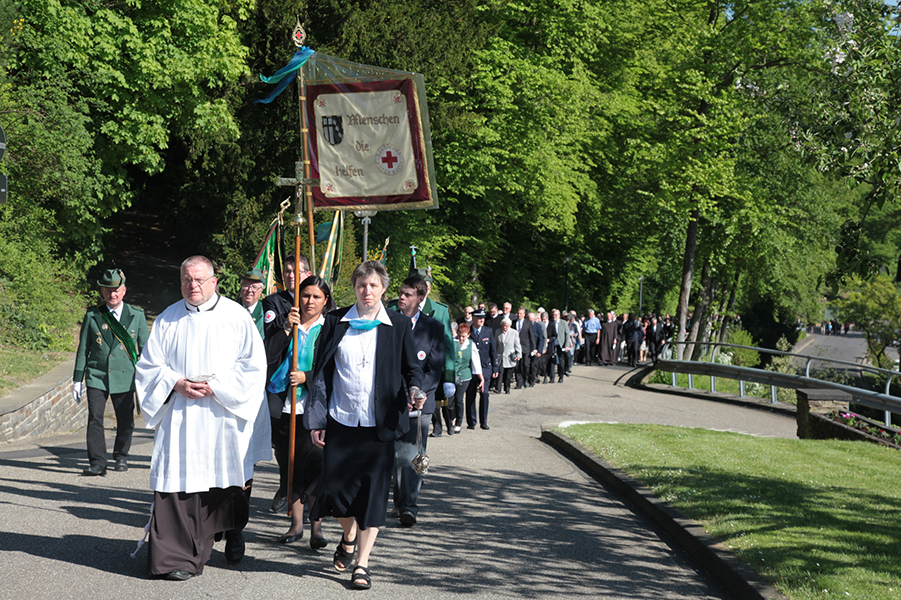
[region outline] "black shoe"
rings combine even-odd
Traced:
[[[92,465],[89,467],[84,469],[81,473],[85,476],[105,476],[107,472],[107,468],[99,465]]]
[[[242,531],[231,530],[225,533],[226,542],[225,549],[225,555],[226,561],[230,564],[237,564],[244,558],[246,546]]]
[[[517,384],[514,389],[517,390],[522,389],[523,387],[523,385]]]
[[[310,545],[311,549],[316,550],[326,547],[328,543],[325,537],[315,535],[311,535],[310,541]]]
[[[123,458],[119,458],[115,460],[115,465],[113,470],[119,472],[124,472],[128,470],[127,459]]]
[[[437,438],[438,437],[442,437],[443,434],[441,433],[437,433],[433,432],[429,434],[429,437]]]
[[[286,509],[287,505],[287,495],[280,492],[282,491],[277,491],[273,499],[270,507],[270,511],[276,513],[282,512]]]
[[[481,429],[485,430],[489,430],[490,429],[489,426],[485,425],[481,425]]]
[[[470,425],[466,427],[468,428],[466,429],[473,430],[475,429],[475,425]]]
[[[454,431],[452,427],[447,429],[447,433],[450,437],[450,435],[454,435]]]
[[[415,515],[410,511],[403,511],[400,515],[400,522],[401,526],[406,527],[411,527],[416,524],[417,520]]]
[[[303,535],[303,530],[302,530],[296,534],[290,535],[287,534],[283,535],[278,539],[281,544],[290,544],[302,539]]]
[[[563,383],[563,381],[564,381],[562,377],[558,380],[558,383]]]
[[[508,389],[503,393],[508,394],[510,394],[510,390]]]
[[[195,574],[182,570],[174,570],[162,576],[162,579],[177,581],[184,581],[189,579],[195,576]]]

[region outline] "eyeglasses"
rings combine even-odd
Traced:
[[[248,289],[255,291],[262,291],[263,287],[261,284],[252,284],[248,283],[246,284],[242,284],[239,288],[243,290]]]
[[[193,287],[195,284],[202,287],[205,283],[215,276],[211,276],[204,279],[182,278],[181,283],[186,287]]]

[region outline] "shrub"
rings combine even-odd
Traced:
[[[753,350],[737,348],[731,348],[732,358],[732,364],[744,367],[756,367],[760,362],[760,356],[759,352]],[[755,346],[757,345],[749,332],[737,326],[730,329],[728,336],[728,343],[743,346]]]
[[[85,298],[74,291],[79,277],[66,261],[52,258],[47,244],[43,245],[27,240],[15,239],[8,222],[0,228],[0,323],[0,343],[34,350],[73,351],[75,347],[74,327],[83,313]]]

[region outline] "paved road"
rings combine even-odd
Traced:
[[[794,352],[814,357],[837,360],[864,365],[872,365],[867,358],[867,349],[864,334],[858,331],[851,331],[847,334],[841,335],[826,335],[818,333],[810,334],[796,346]],[[853,379],[860,379],[863,369],[817,360],[811,362],[811,375],[835,381],[835,375],[832,371],[843,372]],[[898,352],[896,348],[887,348],[887,355],[894,360],[898,358]],[[803,369],[806,365],[806,361],[797,358],[794,364]]]
[[[760,436],[795,437],[795,422],[789,417],[712,401],[624,387],[630,371],[619,367],[577,367],[564,384],[549,384],[492,398],[491,430],[429,440],[433,468],[424,487],[420,525],[408,530],[391,525],[380,533],[372,561],[374,584],[368,598],[542,598],[725,599],[730,597],[629,507],[538,439],[542,425],[569,421],[649,422],[737,431]],[[287,527],[287,517],[266,511],[277,484],[277,471],[272,464],[262,464],[257,473],[246,559],[236,568],[226,564],[220,543],[202,576],[185,582],[151,581],[144,578],[144,549],[136,560],[128,557],[147,520],[151,495],[147,488],[152,431],[137,430],[130,471],[96,479],[79,476],[85,462],[82,433],[9,444],[0,450],[0,598],[146,599],[209,596],[224,598],[346,598],[349,576],[332,570],[330,556],[340,534],[336,522],[324,526],[331,548],[316,554],[306,545],[281,546],[274,541]]]

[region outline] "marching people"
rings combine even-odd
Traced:
[[[484,430],[488,430],[487,417],[489,410],[489,403],[491,384],[498,376],[498,365],[495,340],[492,330],[485,325],[486,314],[483,309],[479,309],[473,313],[473,325],[471,329],[471,337],[474,344],[478,347],[481,364],[481,373],[485,380],[485,384],[480,391],[475,385],[471,384],[466,396],[466,420],[468,429],[474,429],[477,423]],[[477,393],[479,398],[478,407],[478,414],[476,414],[476,404],[475,400]]]
[[[584,322],[582,331],[586,349],[585,362],[586,366],[591,366],[595,358],[596,350],[600,342],[600,321],[596,318],[594,309],[588,309],[588,319]]]
[[[263,272],[256,268],[252,268],[243,274],[241,278],[238,301],[246,308],[251,315],[253,321],[262,337],[264,337],[264,312],[260,300],[264,287]]]
[[[426,401],[415,421],[411,413],[410,429],[395,442],[395,465],[393,497],[395,508],[391,516],[396,516],[403,527],[411,527],[418,522],[418,498],[424,478],[413,468],[411,462],[419,450],[417,442],[421,439],[422,451],[426,451],[429,427],[436,410],[436,397],[442,381],[445,362],[444,329],[439,321],[430,317],[419,309],[427,294],[426,283],[422,277],[414,275],[404,280],[401,287],[397,305],[398,310],[412,321],[412,336],[416,351],[416,358],[423,372],[421,389],[426,395]]]
[[[314,444],[324,449],[322,478],[318,496],[311,510],[311,520],[334,515],[344,532],[332,559],[337,571],[351,570],[351,586],[356,589],[371,588],[370,556],[380,528],[385,524],[396,442],[410,427],[409,410],[422,410],[426,397],[421,391],[422,371],[417,360],[410,318],[383,307],[382,298],[390,281],[384,266],[376,261],[365,261],[354,270],[350,280],[356,296],[356,304],[327,314],[322,328],[311,388],[304,414]]]
[[[104,434],[104,410],[107,398],[111,399],[116,416],[117,426],[113,449],[114,471],[126,471],[134,427],[135,365],[149,334],[144,312],[123,302],[126,291],[126,277],[120,269],[108,269],[97,282],[104,303],[88,309],[82,323],[73,376],[73,396],[78,403],[87,387],[88,423],[86,433],[86,442],[89,466],[82,471],[85,476],[105,476],[107,471],[107,449]]]
[[[554,380],[554,366],[556,368],[558,383],[563,383],[566,366],[566,355],[570,348],[569,341],[569,330],[562,318],[559,309],[552,309],[552,318],[548,325],[548,351],[551,355],[548,361],[548,372],[551,384]],[[550,337],[553,332],[553,338]],[[551,339],[553,339],[553,347],[552,344]]]
[[[307,380],[312,380],[313,359],[324,321],[323,312],[334,308],[330,288],[324,280],[312,274],[302,281],[299,288],[300,307],[290,309],[291,314],[299,314],[297,363],[291,366],[293,355],[293,337],[289,342],[285,359],[269,380],[267,391],[285,398],[277,426],[272,432],[278,453],[284,458],[286,470],[289,457],[292,404],[287,392],[292,385],[295,389],[295,405],[293,409],[295,428],[292,484],[288,501],[291,507],[291,523],[288,531],[279,538],[280,543],[289,544],[302,538],[304,505],[308,499],[312,504],[322,475],[323,451],[313,443],[309,430],[305,428],[303,422],[304,402],[308,394]],[[315,550],[325,547],[328,543],[322,534],[320,519],[311,519],[310,547]]]
[[[517,313],[517,318],[515,322],[515,328],[518,332],[522,357],[516,368],[517,389],[534,385],[531,376],[531,362],[537,341],[534,331],[531,326],[532,322],[528,316],[528,310],[520,306]]]
[[[210,557],[216,534],[245,526],[250,511],[242,488],[253,476],[255,454],[250,451],[255,419],[263,405],[266,373],[266,357],[263,342],[246,308],[216,293],[217,279],[210,259],[194,255],[183,262],[180,271],[182,300],[171,305],[159,315],[136,366],[135,386],[146,426],[156,428],[150,468],[150,485],[155,494],[149,532],[148,576],[182,581],[201,574]]]
[[[445,419],[449,419],[448,432],[461,433],[464,416],[465,396],[471,384],[476,381],[477,390],[481,391],[486,384],[482,375],[480,358],[478,348],[469,338],[470,326],[465,323],[455,324],[457,335],[455,342],[455,379],[456,389],[454,397],[446,410]]]
[[[262,303],[259,301],[264,287],[262,273],[259,269],[253,268],[243,274],[237,300],[249,313],[262,340],[264,336]],[[253,425],[253,434],[249,450],[250,460],[254,464],[272,459],[272,436],[270,418],[267,404],[265,400],[261,405]],[[245,542],[243,535],[243,527],[240,523],[233,529],[223,532],[226,542],[226,561],[232,564],[240,562],[244,558]],[[248,479],[243,489],[243,494],[249,507],[250,498],[252,493],[252,479]]]
[[[538,378],[544,363],[544,358],[547,342],[545,331],[538,319],[538,314],[533,312],[528,315],[531,322],[534,339],[534,343],[532,353],[530,371],[530,387],[535,385],[538,381]]]
[[[511,329],[511,320],[504,317],[501,321],[501,329],[498,331],[496,340],[497,344],[497,353],[499,365],[498,388],[502,385],[505,394],[510,394],[510,388],[513,373],[522,358],[522,350],[518,332]]]
[[[284,362],[287,355],[287,349],[292,336],[293,329],[300,321],[299,311],[293,311],[295,287],[297,281],[303,281],[312,274],[309,267],[309,261],[307,256],[290,254],[285,259],[283,273],[285,289],[279,293],[266,296],[262,301],[262,309],[264,313],[264,335],[267,364],[267,382]],[[276,461],[279,467],[280,478],[279,487],[274,496],[270,508],[271,512],[281,512],[287,506],[287,455],[281,452],[288,447],[273,440],[272,444],[275,449]],[[270,412],[271,431],[275,432],[279,429],[287,392],[274,393],[267,390],[267,399]],[[299,272],[295,274],[295,262],[299,262]]]

